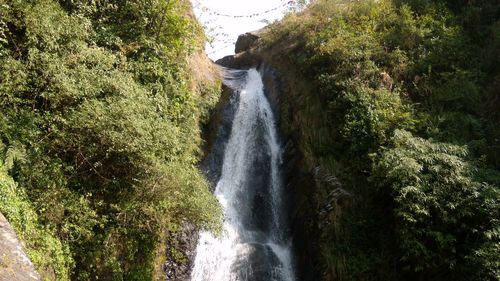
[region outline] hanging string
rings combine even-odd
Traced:
[[[232,15],[219,12],[202,5],[199,1],[195,0],[195,1],[199,7],[200,6],[202,11],[208,11],[208,15],[223,17],[238,18],[251,18],[256,17],[270,13],[280,9],[288,6],[290,7],[298,0],[293,0],[285,2],[282,4],[273,8],[256,13],[249,14],[243,15]]]
[[[298,0],[280,0],[284,3],[269,9],[262,11],[250,14],[242,15],[244,14],[237,15],[233,15],[227,14],[217,11],[205,6],[198,0],[194,0],[196,8],[201,10],[202,14],[211,16],[213,16],[204,23],[207,24],[211,24],[217,22],[217,17],[222,17],[239,19],[244,18],[253,18],[263,16],[265,15],[281,9],[292,8]],[[217,33],[214,41],[224,45],[218,47],[217,49],[213,49],[206,54],[210,55],[217,53],[235,45],[236,42],[226,39],[221,39],[220,36],[221,34]],[[228,37],[228,35],[223,33],[222,36],[224,37]],[[214,46],[213,44],[210,45]]]
[[[214,54],[223,50],[224,50],[229,47],[234,46],[235,42],[230,42],[232,43],[226,44],[215,50],[213,50],[207,53],[209,55]]]

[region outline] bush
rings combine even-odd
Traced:
[[[499,269],[491,260],[477,256],[476,252],[485,250],[494,251],[500,241],[498,235],[494,234],[500,225],[497,218],[500,210],[497,203],[500,194],[498,187],[474,180],[474,175],[477,168],[466,160],[468,150],[464,147],[426,140],[413,136],[408,132],[397,130],[394,136],[394,147],[383,151],[374,167],[374,173],[371,180],[382,189],[381,192],[389,192],[394,201],[394,214],[396,218],[396,230],[399,235],[398,243],[401,250],[401,258],[407,269],[419,273],[425,279],[432,279],[442,274],[453,280],[493,280],[498,277]]]

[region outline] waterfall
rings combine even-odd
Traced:
[[[224,209],[224,218],[223,231],[221,237],[214,237],[210,232],[201,232],[191,277],[191,281],[295,281],[292,264],[291,244],[287,229],[286,216],[282,200],[282,186],[280,170],[281,147],[278,139],[275,121],[270,105],[264,94],[263,80],[257,70],[251,69],[247,71],[226,71],[225,84],[234,89],[239,98],[238,107],[234,117],[231,131],[224,154],[220,178],[215,189],[215,195]]]

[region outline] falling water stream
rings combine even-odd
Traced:
[[[282,198],[282,185],[280,171],[281,149],[277,134],[274,116],[269,103],[264,94],[264,88],[261,76],[257,70],[251,69],[244,73],[226,70],[226,84],[234,90],[239,97],[239,103],[234,117],[231,131],[224,153],[221,175],[215,190],[215,195],[224,209],[224,222],[222,235],[218,238],[207,232],[202,232],[197,246],[197,252],[191,277],[191,281],[295,281],[292,263],[290,240],[287,229],[286,214]]]

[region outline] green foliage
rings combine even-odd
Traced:
[[[397,130],[394,137],[394,148],[383,151],[374,168],[372,179],[381,189],[390,188],[386,191],[390,193],[395,205],[396,229],[401,241],[402,261],[411,271],[422,272],[425,279],[437,276],[442,272],[452,270],[452,280],[495,280],[500,272],[495,260],[475,255],[478,250],[496,251],[500,242],[497,231],[500,226],[498,218],[500,210],[498,204],[500,194],[498,187],[474,180],[474,173],[479,169],[466,160],[467,148],[443,143],[438,143],[413,136],[408,132]]]
[[[46,230],[41,236],[55,238],[68,261],[56,260],[60,255],[52,245],[55,259],[32,258],[39,269],[53,267],[62,272],[48,278],[82,280],[102,278],[116,280],[152,280],[155,276],[155,263],[166,234],[177,230],[187,220],[200,228],[217,230],[221,220],[219,204],[210,193],[206,181],[195,166],[201,155],[200,125],[217,98],[219,83],[206,64],[200,68],[209,74],[192,76],[188,63],[202,49],[203,37],[201,29],[190,17],[190,4],[186,1],[25,1],[5,0],[0,6],[0,142],[8,146],[25,147],[24,160],[15,162],[9,172],[17,184],[23,202],[30,205],[36,216],[31,219],[34,227]],[[14,215],[7,214],[7,218],[15,220]]]
[[[354,194],[351,203],[334,208],[332,225],[309,230],[316,233],[320,251],[317,269],[326,280],[497,280],[499,259],[493,253],[498,251],[498,174],[494,159],[498,159],[498,115],[484,109],[497,107],[498,69],[492,66],[492,61],[498,61],[494,14],[498,15],[498,6],[485,1],[464,1],[391,0],[377,1],[317,0],[301,13],[288,15],[283,21],[270,26],[262,36],[260,47],[262,55],[293,80],[307,80],[292,86],[283,101],[282,124],[285,133],[297,135],[300,150],[310,171],[319,166],[326,168],[339,179],[345,189]],[[315,200],[309,205],[320,213],[330,191],[327,187],[317,185],[310,196]],[[318,225],[323,225],[324,217],[317,217]]]

